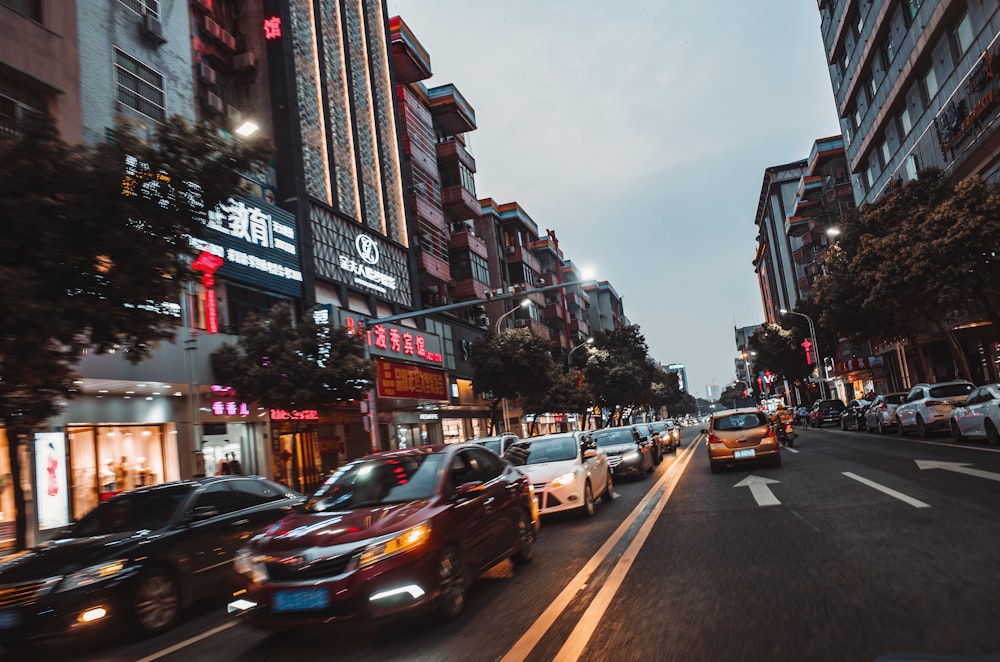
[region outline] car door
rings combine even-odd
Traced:
[[[452,538],[460,547],[463,559],[467,566],[475,572],[482,569],[490,550],[490,529],[494,524],[491,515],[497,496],[483,484],[483,488],[463,494],[458,493],[459,487],[479,480],[477,470],[472,461],[469,449],[463,449],[454,454],[449,465],[445,488],[453,502],[450,519]]]
[[[487,564],[498,560],[508,553],[515,543],[518,530],[518,520],[523,511],[517,502],[519,490],[506,478],[507,464],[493,454],[481,449],[476,448],[465,451],[479,481],[483,481],[486,498],[483,505],[484,515],[488,522],[485,533],[483,554]]]
[[[961,433],[966,436],[979,437],[985,436],[984,424],[988,402],[984,395],[985,388],[977,388],[970,393],[964,405],[959,408],[954,409]]]
[[[908,394],[905,400],[897,409],[896,414],[897,418],[904,427],[909,428],[915,426],[917,401],[923,398],[923,388],[914,386]]]
[[[603,494],[606,489],[609,472],[606,454],[599,449],[595,440],[589,434],[581,435],[580,446],[580,458],[592,487],[593,493],[595,497]],[[588,451],[592,451],[593,455],[587,458]]]

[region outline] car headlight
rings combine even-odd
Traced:
[[[367,546],[357,557],[357,567],[362,568],[391,557],[420,547],[429,540],[431,531],[430,522],[423,522],[402,532],[378,539]]]
[[[57,593],[72,590],[91,585],[119,575],[128,568],[127,559],[120,559],[91,566],[68,574],[63,579],[53,591]]]
[[[237,552],[234,558],[234,568],[237,573],[249,579],[254,583],[261,583],[267,581],[269,577],[264,563],[258,561],[256,556],[248,548],[243,548]]]
[[[623,460],[636,460],[641,456],[637,450],[627,451],[623,456]]]
[[[572,484],[574,482],[576,475],[573,471],[562,474],[549,482],[552,487],[560,487],[566,485]]]

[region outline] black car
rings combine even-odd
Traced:
[[[305,501],[303,495],[262,477],[231,475],[157,485],[115,495],[51,540],[25,551],[0,559],[0,642],[11,643],[75,631],[91,630],[109,624],[123,625],[140,634],[149,636],[174,626],[182,609],[197,599],[229,596],[237,582],[232,563],[236,551],[252,537]]]
[[[592,438],[607,455],[610,468],[615,476],[629,475],[644,479],[654,468],[653,456],[651,445],[647,442],[641,442],[638,433],[630,426],[622,426],[596,430],[591,433]]]
[[[868,408],[871,404],[869,400],[863,399],[852,399],[841,413],[840,418],[840,426],[843,431],[852,430],[860,431],[865,427],[865,416]]]
[[[643,423],[635,423],[630,426],[637,436],[639,443],[648,446],[652,459],[654,465],[659,465],[662,460],[662,447],[658,432],[654,431],[649,424]]]
[[[833,399],[824,399],[815,402],[809,416],[809,423],[811,427],[816,428],[822,427],[826,423],[832,423],[839,424],[840,416],[846,407],[841,400]]]

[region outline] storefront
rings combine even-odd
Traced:
[[[14,487],[13,482],[14,478],[10,468],[8,439],[5,428],[0,427],[0,551],[14,547],[16,543],[15,523],[16,519],[16,514],[14,502]]]

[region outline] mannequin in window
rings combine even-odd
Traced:
[[[115,490],[118,491],[128,490],[128,479],[127,456],[121,456],[121,460],[113,465],[113,469],[115,477]]]

